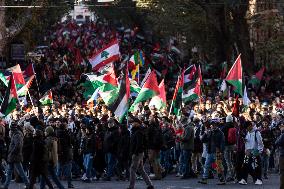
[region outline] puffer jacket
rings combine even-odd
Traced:
[[[23,145],[23,137],[24,139],[23,133],[19,130],[14,130],[16,131],[12,131],[11,141],[9,147],[7,161],[10,163],[18,163],[23,161],[23,155],[22,151]]]

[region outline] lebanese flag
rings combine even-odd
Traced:
[[[7,75],[5,74],[6,75],[6,79],[9,80],[10,80],[11,74],[13,74],[13,79],[14,77],[15,83],[17,88],[20,88],[25,85],[25,82],[23,74],[19,64],[16,65],[10,68],[6,69],[6,73],[8,73]]]
[[[94,55],[89,59],[89,61],[92,66],[93,71],[97,71],[98,70],[104,66],[117,60],[120,58],[120,54],[118,42],[117,40],[116,40],[109,44]]]
[[[153,70],[147,79],[141,90],[131,107],[130,110],[131,111],[133,112],[136,105],[149,99],[157,95],[159,95],[159,89],[156,74],[154,70]]]
[[[166,107],[166,95],[164,81],[163,79],[159,85],[159,95],[153,97],[150,102],[149,105],[150,106],[156,106],[154,107],[158,109],[158,110],[162,108]]]
[[[242,96],[243,96],[242,79],[243,79],[241,57],[241,53],[237,58],[235,62],[231,68],[225,80],[230,84],[235,87],[234,91]]]

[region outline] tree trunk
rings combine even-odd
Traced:
[[[242,7],[237,8],[232,11],[233,18],[234,34],[235,41],[238,49],[239,53],[241,53],[241,57],[243,66],[248,72],[252,71],[254,65],[254,61],[253,52],[250,46],[250,42],[249,27],[247,22],[246,15],[248,7],[240,6]]]
[[[0,57],[3,57],[5,54],[5,47],[7,43],[6,33],[5,16],[5,8],[1,7],[0,10]],[[5,4],[5,0],[0,0],[0,6],[4,6]]]

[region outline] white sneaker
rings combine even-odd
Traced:
[[[237,183],[239,183],[239,184],[243,185],[247,185],[247,182],[243,179]]]
[[[155,177],[155,173],[154,175],[153,173],[148,176],[150,177]]]
[[[262,185],[263,184],[261,180],[257,179],[255,183],[255,185]]]
[[[81,178],[81,180],[86,180],[87,179],[86,174],[85,172]]]

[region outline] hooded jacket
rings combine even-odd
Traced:
[[[23,145],[23,137],[24,139],[23,133],[19,130],[17,129],[12,131],[11,142],[9,146],[8,155],[7,161],[10,163],[18,163],[23,161],[23,155],[22,151]]]

